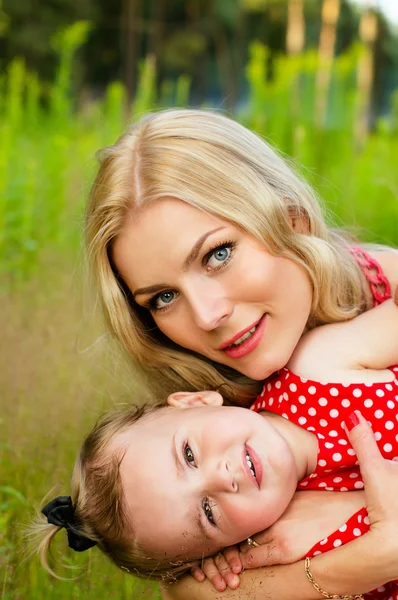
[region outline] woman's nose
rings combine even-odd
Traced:
[[[210,282],[202,280],[197,281],[191,286],[187,294],[195,322],[197,326],[206,331],[211,331],[224,324],[232,314],[233,310],[233,306],[230,300],[225,296],[225,292],[217,282]]]

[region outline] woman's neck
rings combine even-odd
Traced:
[[[282,435],[291,450],[296,466],[298,481],[300,481],[312,473],[315,469],[317,461],[318,447],[318,441],[316,435],[302,428],[281,416],[270,412],[262,412],[261,414],[267,419],[271,421],[276,430]]]

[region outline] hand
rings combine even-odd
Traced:
[[[216,590],[222,592],[228,587],[233,590],[239,587],[240,581],[238,575],[242,570],[242,565],[238,546],[234,545],[224,549],[214,557],[205,558],[200,565],[192,568],[191,573],[195,580],[199,582],[209,579]]]
[[[357,411],[350,416],[350,423],[346,423],[347,427],[347,434],[357,455],[365,488],[366,504],[370,521],[370,532],[363,537],[373,537],[371,546],[383,553],[384,561],[382,567],[386,574],[384,581],[390,581],[398,579],[398,568],[397,564],[398,550],[398,462],[384,459],[380,453],[371,428],[364,417]]]
[[[253,548],[244,543],[240,546],[242,553],[241,558],[243,567],[248,569],[277,564],[289,564],[301,559],[316,543],[329,535],[344,523],[356,512],[363,507],[365,503],[363,491],[348,492],[343,494],[333,492],[317,491],[298,491],[295,495],[282,517],[273,525],[265,531],[255,534],[254,539],[261,547]]]

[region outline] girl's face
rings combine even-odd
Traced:
[[[217,362],[228,366],[255,380],[261,380],[287,364],[307,323],[311,308],[312,292],[309,280],[303,269],[288,259],[273,256],[252,236],[226,221],[201,211],[180,200],[168,198],[159,200],[143,210],[136,219],[127,221],[124,229],[114,244],[113,257],[116,267],[133,294],[136,302],[150,311],[159,329],[177,344]]]
[[[237,543],[274,523],[285,510],[294,493],[298,481],[297,469],[291,450],[285,439],[267,419],[249,410],[236,407],[202,406],[183,409],[169,407],[159,410],[128,429],[115,440],[114,445],[125,450],[120,469],[125,510],[135,536],[149,551],[160,558],[194,560],[211,554],[226,546]]]

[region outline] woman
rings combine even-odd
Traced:
[[[343,235],[327,228],[318,202],[313,192],[264,141],[238,124],[215,113],[176,109],[147,116],[105,151],[87,206],[86,238],[108,327],[147,377],[155,397],[181,390],[213,389],[223,385],[223,396],[231,403],[248,405],[261,389],[261,382],[286,364],[303,332],[317,325],[348,319],[372,307],[380,286],[398,285],[398,256],[391,251],[353,255]],[[370,590],[388,561],[367,557],[367,536],[357,543],[353,560],[354,543],[313,560],[313,569],[320,574],[324,588],[340,593],[357,593],[365,582],[358,565],[366,566]],[[308,580],[302,580],[303,566],[300,562],[290,565],[244,573],[241,588],[234,593],[243,598],[246,591],[261,585],[273,598],[309,598]],[[213,591],[206,585],[182,582],[164,592],[168,598],[212,598]],[[279,592],[272,596],[268,578]],[[301,554],[294,553],[288,560],[297,560]],[[339,503],[357,502],[348,497]],[[385,545],[392,552],[392,541]],[[339,508],[331,511],[333,519]],[[226,573],[227,582],[234,575]]]

